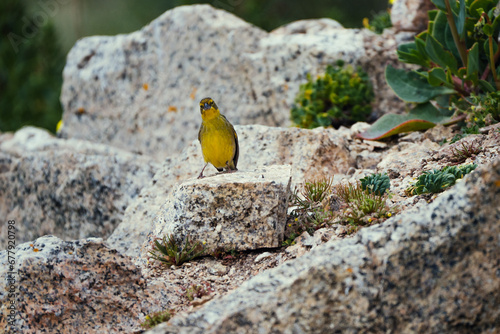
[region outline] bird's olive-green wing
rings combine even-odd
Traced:
[[[239,156],[239,146],[238,139],[235,129],[234,131],[234,127],[231,126],[234,134],[235,144],[236,144],[235,153],[233,160],[235,168],[237,167],[237,164]]]
[[[225,121],[230,126],[234,136],[235,144],[235,153],[233,158],[233,162],[236,169],[237,165],[237,164],[239,156],[239,146],[237,134],[233,126],[227,119],[224,115],[221,114]]]

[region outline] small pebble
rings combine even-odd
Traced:
[[[265,252],[260,254],[255,258],[254,262],[257,263],[261,262],[263,260],[268,258],[272,256],[272,253],[268,252]]]

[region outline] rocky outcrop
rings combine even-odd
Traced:
[[[414,33],[387,31],[381,37],[365,30],[346,29],[329,19],[297,21],[267,33],[209,5],[170,10],[139,32],[113,37],[92,37],[81,40],[69,55],[63,92],[65,125],[58,139],[41,130],[27,127],[14,134],[0,134],[0,213],[9,222],[0,226],[2,235],[16,238],[16,246],[0,253],[0,327],[25,332],[137,333],[146,314],[172,308],[178,314],[168,323],[155,328],[151,333],[217,333],[250,332],[272,333],[391,332],[442,333],[497,332],[500,328],[500,234],[498,201],[500,192],[500,132],[497,124],[452,144],[447,143],[457,131],[450,127],[438,127],[380,142],[365,142],[354,135],[369,125],[360,122],[347,129],[302,129],[261,125],[287,125],[290,105],[307,72],[315,75],[339,58],[367,69],[377,92],[376,111],[391,111],[401,105],[387,89],[383,76],[384,63],[396,61],[395,46]],[[331,192],[322,203],[330,212],[309,226],[285,213],[288,187],[308,181],[329,178],[333,184],[356,181],[373,172],[389,173],[391,188],[387,203],[392,209],[357,232],[336,214],[343,209]],[[207,167],[205,180],[194,180],[204,165],[196,133],[199,124],[197,100],[210,94],[235,126],[240,142],[239,171],[218,176],[212,166]],[[166,267],[145,259],[152,238],[173,232],[177,240],[194,235],[208,246],[242,251],[266,246],[266,250],[217,254],[179,265]],[[406,190],[423,171],[459,163],[480,165],[474,172],[440,195],[409,196]],[[474,146],[474,153],[457,158],[457,149]],[[109,239],[60,240],[95,236],[106,237],[114,229]],[[281,244],[284,223],[287,247],[273,248]]]
[[[70,51],[65,69],[61,100],[64,108],[62,136],[90,140],[145,154],[161,160],[184,149],[197,135],[200,119],[198,101],[207,96],[214,98],[224,115],[235,125],[257,124],[273,126],[288,126],[291,106],[301,84],[305,82],[307,73],[313,76],[323,73],[328,64],[333,64],[339,59],[365,68],[373,79],[376,97],[375,114],[402,110],[402,102],[389,95],[383,75],[384,65],[387,61],[396,61],[394,35],[378,36],[366,30],[344,29],[335,21],[328,19],[298,21],[268,33],[226,12],[206,5],[179,7],[168,11],[141,30],[128,35],[87,37],[81,40]]]
[[[333,129],[321,129],[309,130],[294,128],[275,128],[258,125],[251,126],[235,126],[238,136],[241,150],[238,164],[239,172],[252,171],[257,167],[279,165],[291,165],[292,183],[297,184],[309,180],[335,175],[339,176],[347,173],[349,169],[355,166],[355,157],[349,152],[348,143],[345,134]],[[204,164],[198,141],[193,141],[179,156],[166,160],[163,166],[155,176],[149,186],[145,187],[137,199],[132,202],[126,210],[123,221],[108,239],[109,243],[125,254],[132,256],[138,256],[141,247],[148,233],[154,229],[153,222],[160,208],[166,201],[172,189],[176,187],[179,183],[198,175]],[[209,165],[205,171],[207,179],[217,171]]]
[[[32,333],[49,332],[68,333],[72,332],[87,333],[129,333],[140,330],[140,322],[144,320],[146,310],[150,310],[153,305],[148,305],[149,294],[141,270],[132,263],[130,259],[109,248],[99,239],[92,238],[75,241],[65,241],[53,236],[45,236],[31,243],[19,244],[13,255],[8,261],[7,250],[0,253],[0,327],[12,332]],[[9,311],[8,306],[13,306],[16,316],[13,322],[7,325]],[[11,276],[12,280],[8,280],[9,263],[13,263],[18,273]],[[7,298],[7,291],[13,290],[17,298]]]
[[[147,333],[219,333],[242,332],[278,333],[384,332],[449,333],[494,332],[500,328],[500,257],[500,208],[497,204],[500,197],[500,159],[467,176],[465,181],[439,196],[433,203],[394,217],[383,224],[361,230],[354,238],[328,242],[286,265],[265,272],[246,282],[237,290],[221,299],[210,302],[200,309],[184,317],[177,317],[168,324],[162,324]]]
[[[107,237],[121,221],[122,216],[126,208],[139,194],[142,188],[149,183],[159,166],[152,159],[108,146],[73,139],[63,140],[54,137],[44,130],[28,127],[20,130],[12,136],[4,135],[0,140],[0,215],[6,219],[15,221],[17,243],[26,242],[47,234],[55,234],[59,237],[68,240],[89,237]],[[7,224],[0,224],[1,235],[7,235]],[[7,239],[3,237],[0,241],[0,249],[5,249]]]
[[[154,240],[160,239],[166,235],[172,235],[180,245],[185,244],[188,238],[193,243],[203,244],[205,251],[209,254],[218,250],[235,251],[254,250],[262,248],[275,248],[281,246],[284,236],[285,226],[287,219],[288,199],[290,195],[290,166],[273,166],[266,168],[261,168],[253,171],[224,174],[202,179],[189,180],[180,184],[173,192],[161,209],[155,220],[153,232],[149,234],[143,248],[142,258],[146,258]]]

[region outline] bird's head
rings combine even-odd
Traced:
[[[212,98],[207,97],[207,98],[202,99],[200,102],[200,110],[202,117],[203,120],[208,120],[213,118],[219,115],[219,111],[218,107]]]

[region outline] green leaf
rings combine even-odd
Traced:
[[[431,0],[431,1],[437,8],[446,12],[446,6],[444,0]]]
[[[484,50],[486,54],[488,59],[490,59],[489,55],[490,55],[489,41],[487,38],[484,43]],[[498,45],[495,41],[493,44],[493,54],[495,54],[498,48]]]
[[[498,35],[500,31],[500,15],[498,16],[496,16],[492,24],[493,29],[493,33],[492,35],[494,40],[496,40],[498,39]]]
[[[447,81],[447,76],[445,71],[441,68],[433,68],[432,70],[428,72],[428,82],[433,86],[440,86],[444,85],[448,87],[453,88],[453,84]]]
[[[468,79],[470,78],[477,77],[480,70],[479,59],[479,44],[476,42],[467,52],[468,56],[467,61],[468,65],[467,68],[467,72],[466,74]],[[477,84],[477,82],[474,83]]]
[[[436,103],[435,104],[434,106],[438,108],[442,115],[448,116],[452,116],[454,113],[454,109],[450,110],[449,108],[451,99],[449,95],[441,95],[437,97],[432,100]]]
[[[452,53],[455,59],[457,59],[461,66],[465,66],[462,63],[459,51],[458,50],[453,37],[450,26],[447,24],[445,27],[444,33],[445,45],[448,50]]]
[[[479,84],[482,89],[491,92],[496,92],[496,89],[487,81],[483,80],[479,80]]]
[[[437,124],[446,124],[452,121],[452,116],[446,115],[434,107],[431,103],[428,102],[423,104],[418,105],[406,115],[390,114],[386,114],[379,119],[368,129],[364,132],[357,135],[360,138],[367,140],[378,140],[396,134],[406,132],[422,130],[434,127]]]
[[[433,36],[428,36],[426,42],[425,48],[431,60],[440,66],[444,68],[449,68],[455,74],[457,70],[457,62],[454,56],[448,51],[444,49],[443,45],[436,40]]]
[[[436,16],[432,32],[432,36],[434,36],[441,44],[445,45],[446,40],[445,39],[445,34],[446,28],[448,25],[448,23],[445,12],[439,11]]]
[[[412,71],[408,72],[404,70],[394,68],[390,65],[387,65],[385,73],[387,82],[397,95],[397,96],[406,101],[419,103],[426,102],[437,96],[445,94],[454,94],[456,91],[447,87],[435,87],[429,84],[428,81],[417,73]]]
[[[398,57],[401,62],[416,64],[425,67],[429,67],[430,64],[427,59],[426,56],[421,54],[418,49],[415,42],[407,43],[399,46],[397,51]]]
[[[436,16],[440,11],[436,9],[432,10],[429,10],[428,13],[428,20],[430,21],[434,21]]]
[[[493,26],[490,24],[485,24],[482,29],[484,33],[488,36],[492,36],[494,31]]]
[[[424,56],[426,58],[428,58],[427,51],[426,53],[425,47],[425,43],[426,39],[429,34],[425,31],[415,37],[415,43],[417,47],[418,52]]]
[[[490,11],[488,10],[494,6],[495,6],[495,2],[491,0],[476,0],[471,4],[469,8],[469,12],[471,16],[477,19],[479,19],[480,15],[480,12],[484,11],[486,12]],[[482,9],[482,11],[479,10]]]
[[[460,2],[459,13],[457,17],[455,17],[455,22],[457,30],[462,41],[465,37],[465,31],[464,26],[465,28],[466,11],[465,0],[460,0]]]

